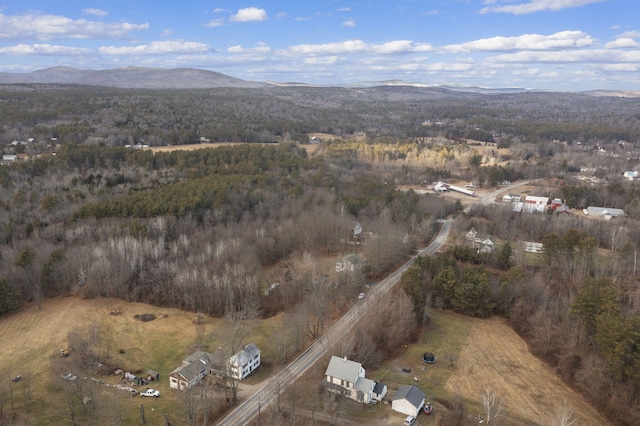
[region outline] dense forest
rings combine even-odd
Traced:
[[[358,89],[301,87],[274,87],[255,89],[130,90],[87,86],[31,85],[0,85],[0,141],[7,143],[32,137],[40,141],[56,138],[60,142],[121,146],[126,144],[173,145],[196,143],[203,137],[212,141],[272,142],[278,140],[308,141],[308,133],[317,132],[341,136],[361,132],[371,135],[417,138],[446,133],[448,137],[492,141],[495,135],[509,135],[513,138],[533,143],[556,140],[599,143],[640,138],[639,105],[635,98],[598,97],[572,93],[521,93],[492,95],[427,88],[401,87],[379,87]]]
[[[435,235],[438,219],[456,216],[455,236],[446,254],[418,260],[401,280],[405,295],[395,300],[394,312],[414,310],[413,324],[401,324],[404,331],[429,322],[429,309],[447,309],[477,317],[503,315],[541,357],[620,425],[640,424],[640,325],[637,272],[639,192],[635,182],[622,181],[622,172],[638,164],[635,149],[640,138],[640,104],[636,99],[597,97],[582,94],[534,93],[487,95],[431,89],[384,87],[366,89],[290,88],[170,90],[129,90],[57,85],[8,85],[0,88],[0,150],[21,157],[0,166],[0,314],[55,296],[108,297],[172,307],[219,317],[246,310],[265,317],[283,311],[300,319],[307,337],[318,337],[333,310],[345,309],[367,282],[384,276]],[[419,193],[405,186],[424,187],[438,179],[462,179],[493,188],[505,181],[541,178],[556,182],[543,190],[579,210],[590,205],[624,208],[627,217],[610,221],[585,220],[577,215],[520,214],[503,205],[476,205],[464,211],[459,203],[432,193]],[[373,367],[390,355],[395,334],[379,324],[362,330],[351,350]],[[330,284],[311,259],[350,254],[356,246],[367,261],[364,270]],[[131,148],[138,143],[151,146],[196,144],[203,138],[216,142],[250,142],[242,145],[168,152]],[[465,246],[462,235],[472,227],[500,242],[494,253],[484,254]],[[537,257],[523,254],[518,241],[543,242],[545,252]],[[265,298],[265,289],[274,282],[280,282],[276,298]],[[314,144],[312,156],[309,133],[333,135]],[[599,184],[579,179],[584,168]],[[492,145],[480,155],[473,147]],[[357,223],[365,232],[353,239]]]

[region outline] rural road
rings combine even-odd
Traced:
[[[413,262],[418,257],[424,255],[432,255],[444,244],[454,220],[449,219],[444,221],[440,232],[430,245],[418,253],[402,266],[386,278],[373,286],[364,299],[360,300],[321,337],[294,360],[283,370],[270,380],[251,396],[241,403],[218,424],[223,425],[246,425],[258,415],[261,409],[267,406],[275,397],[304,373],[347,333],[353,328],[357,318],[369,308],[369,301],[388,292],[399,280],[402,274]]]

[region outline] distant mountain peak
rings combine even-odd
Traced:
[[[245,88],[265,87],[265,83],[246,81],[215,72],[200,69],[184,68],[169,69],[132,66],[112,69],[96,70],[83,70],[70,67],[58,66],[27,73],[0,73],[0,84],[32,84],[36,83],[57,84],[71,84],[128,88],[177,89],[230,87]]]

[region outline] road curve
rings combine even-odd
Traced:
[[[364,299],[360,300],[346,313],[328,329],[326,333],[315,342],[295,359],[284,369],[266,383],[251,396],[241,403],[217,424],[227,426],[246,425],[259,415],[260,411],[270,403],[279,394],[305,372],[347,333],[354,327],[355,320],[371,306],[369,300],[385,294],[399,281],[402,274],[413,262],[418,257],[424,255],[431,255],[438,251],[447,239],[453,220],[449,219],[444,222],[438,235],[430,245],[419,252],[407,262],[372,288]]]

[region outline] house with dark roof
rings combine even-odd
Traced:
[[[202,351],[196,351],[183,360],[182,364],[169,374],[170,388],[175,389],[182,390],[190,388],[194,386],[204,377],[212,371],[213,366],[211,362],[212,354]]]
[[[413,385],[406,385],[399,388],[392,400],[392,410],[409,416],[417,417],[420,411],[424,405],[426,400],[426,395],[417,387]]]
[[[325,372],[326,380],[324,384],[328,390],[342,395],[359,402],[368,403],[373,399],[373,393],[376,382],[365,377],[365,370],[360,363],[333,355]]]
[[[228,361],[228,368],[230,375],[239,380],[242,380],[255,371],[259,367],[261,362],[260,355],[261,352],[254,343],[244,346],[242,350],[232,356]]]

